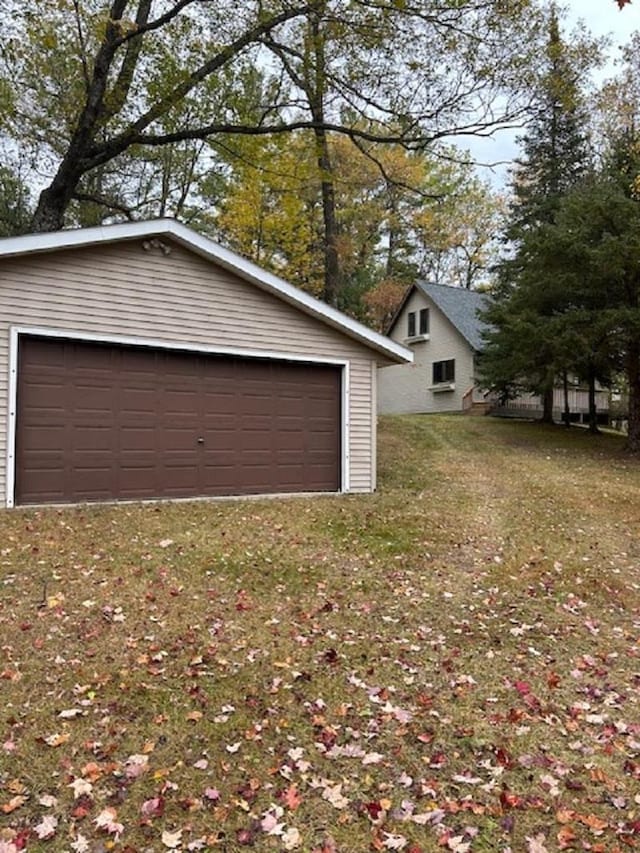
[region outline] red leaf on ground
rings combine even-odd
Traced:
[[[522,805],[522,797],[509,791],[506,787],[500,792],[500,802],[504,810],[505,809],[517,808]]]
[[[554,689],[558,687],[560,683],[560,678],[558,674],[554,671],[549,673],[547,680],[547,684],[549,688]]]
[[[379,801],[372,801],[364,805],[368,813],[372,820],[377,820],[383,810],[383,808]]]
[[[238,844],[245,846],[253,846],[255,839],[255,832],[251,829],[246,828],[242,829],[238,829],[236,832],[236,840]]]
[[[148,818],[161,817],[164,812],[164,797],[154,797],[154,798],[147,800],[142,804],[141,811],[144,817]]]
[[[504,767],[508,767],[512,766],[512,760],[510,756],[503,748],[497,747],[495,751],[496,759],[498,764]]]
[[[559,849],[563,850],[573,846],[576,839],[576,834],[570,826],[563,826],[557,835],[558,845],[559,843]]]
[[[281,798],[289,810],[294,811],[298,808],[302,801],[302,798],[295,784],[292,784],[289,788],[284,791]]]

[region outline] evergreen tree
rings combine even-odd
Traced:
[[[524,157],[517,160],[512,186],[514,195],[508,237],[517,244],[528,231],[553,220],[562,195],[583,177],[589,166],[588,114],[582,89],[586,71],[585,62],[592,63],[593,49],[584,43],[580,49],[583,62],[579,61],[574,50],[563,41],[556,7],[553,2],[550,11],[548,41],[545,54],[545,62],[534,97],[531,120],[522,141]]]
[[[506,396],[525,390],[541,395],[543,400],[543,421],[553,421],[553,391],[556,377],[566,370],[566,355],[553,320],[561,294],[548,275],[538,255],[544,247],[544,229],[554,222],[563,194],[579,182],[589,169],[588,117],[582,87],[588,65],[595,60],[595,45],[579,39],[571,48],[562,39],[556,6],[552,3],[549,14],[548,39],[543,66],[533,101],[532,119],[522,141],[524,156],[517,163],[513,178],[513,196],[506,235],[512,254],[500,266],[494,302],[485,318],[493,328],[487,339],[488,346],[481,363],[482,376],[486,384]]]

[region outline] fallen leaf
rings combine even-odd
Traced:
[[[300,845],[302,841],[300,833],[298,829],[294,827],[290,827],[282,834],[281,840],[286,851],[297,849]]]
[[[402,850],[408,844],[407,840],[404,836],[384,832],[385,839],[382,846],[387,849],[392,850]]]
[[[9,814],[19,808],[27,801],[27,797],[23,795],[16,795],[7,802],[0,806],[1,811],[5,814]]]
[[[58,819],[52,815],[45,815],[40,822],[34,827],[34,831],[40,840],[47,840],[55,835],[58,824]]]
[[[153,818],[162,816],[164,809],[164,799],[161,797],[155,797],[148,800],[144,801],[141,807],[141,812],[144,817],[149,818]]]
[[[161,840],[165,847],[172,849],[180,847],[182,843],[182,828],[172,832],[166,830],[162,832]]]
[[[89,796],[92,792],[93,786],[90,782],[83,778],[77,777],[68,785],[74,790],[74,799],[77,799],[83,796]]]
[[[546,837],[540,833],[533,838],[526,836],[527,846],[527,853],[549,853],[548,849],[545,845]]]
[[[302,798],[295,784],[292,784],[283,794],[281,799],[290,811],[295,811],[299,806],[302,801]]]
[[[71,738],[69,733],[58,734],[57,732],[53,734],[43,738],[44,743],[51,747],[56,748],[62,745],[67,742]]]
[[[111,807],[107,807],[101,811],[94,821],[97,827],[105,831],[110,834],[118,835],[123,832],[124,827],[121,823],[117,822],[117,813],[115,809]]]

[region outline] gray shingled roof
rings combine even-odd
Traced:
[[[424,281],[418,281],[415,286],[434,302],[447,318],[469,343],[474,350],[479,351],[485,347],[481,333],[490,327],[478,317],[478,312],[488,307],[489,299],[487,295],[462,288],[429,283]]]

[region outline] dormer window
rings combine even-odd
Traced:
[[[416,312],[409,312],[408,317],[407,334],[409,338],[415,337],[416,333]]]
[[[429,308],[424,308],[419,311],[419,317],[418,334],[425,335],[429,333]]]

